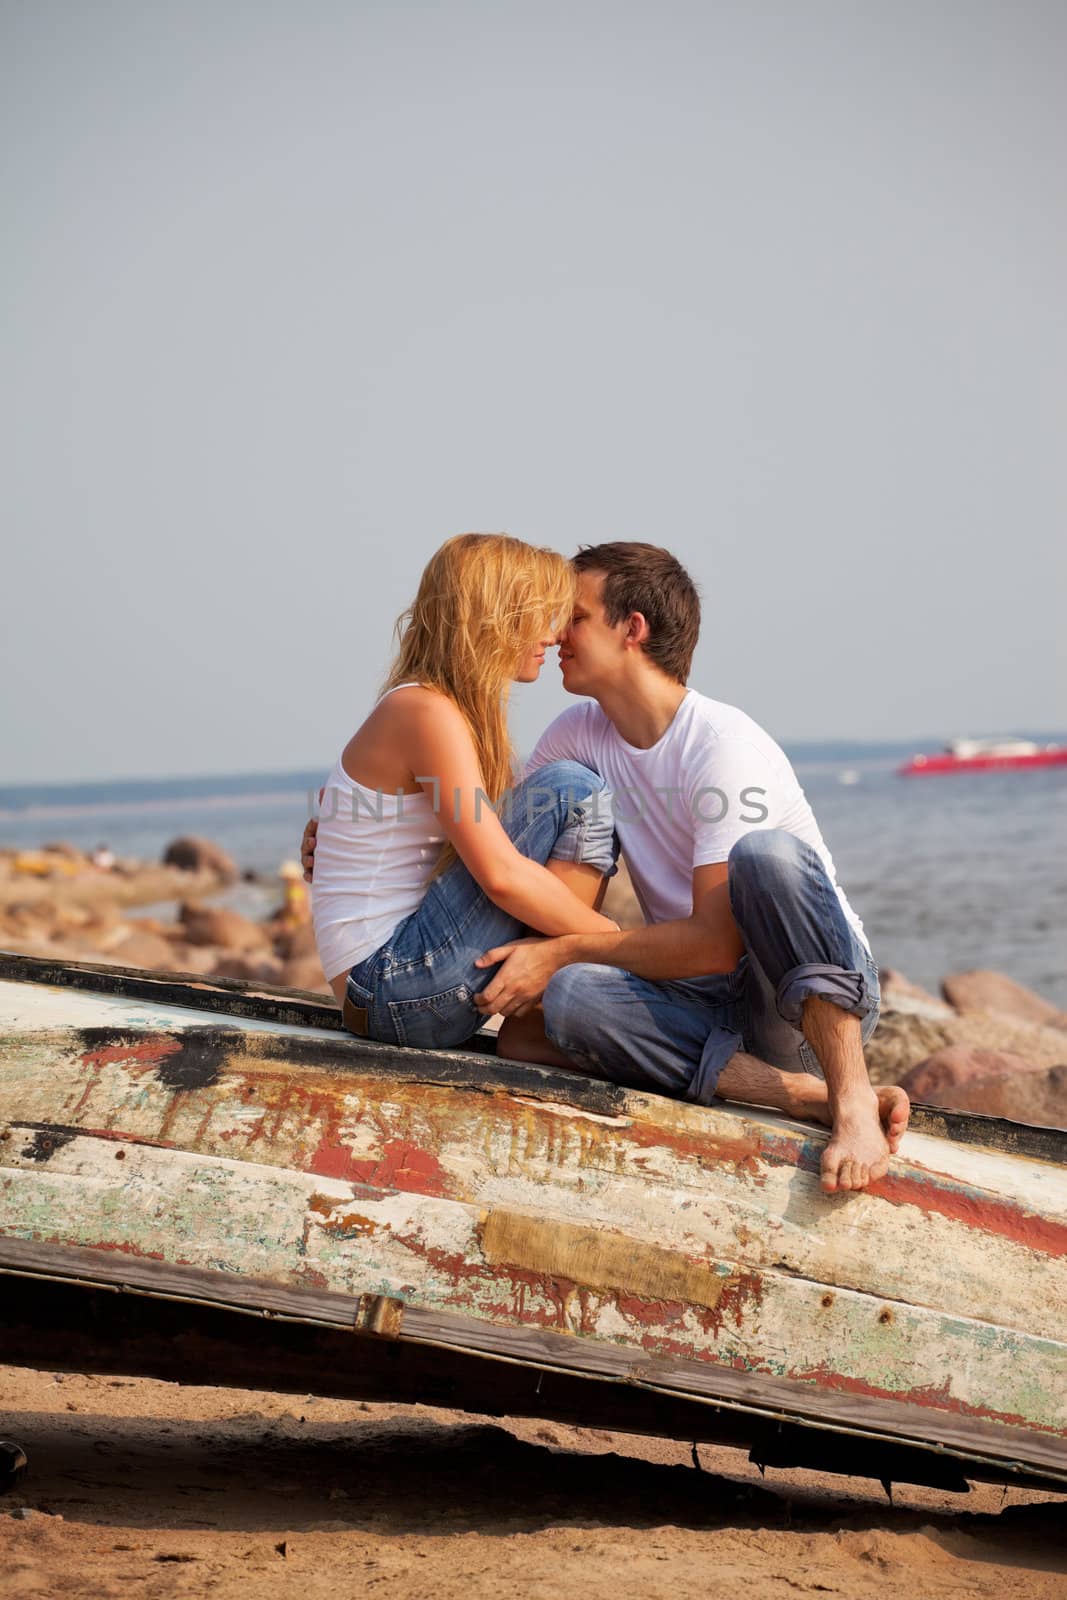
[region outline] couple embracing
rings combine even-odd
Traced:
[[[583,548],[574,560],[503,535],[467,534],[449,540],[432,558],[401,624],[398,655],[377,706],[345,746],[325,785],[320,818],[305,833],[303,859],[311,877],[314,927],[322,965],[352,1031],[393,1045],[460,1047],[492,1013],[503,1013],[499,1055],[564,1066],[629,1086],[710,1105],[715,1095],[765,1105],[832,1126],[821,1164],[825,1191],[861,1189],[884,1174],[906,1126],[909,1105],[902,1089],[871,1087],[862,1049],[879,1016],[878,972],[860,922],[847,901],[809,805],[783,751],[748,715],[686,686],[700,625],[699,597],[687,572],[667,550],[623,541]],[[519,778],[506,726],[510,686],[537,679],[549,649],[557,644],[564,689],[581,699],[549,725]],[[598,910],[621,846],[646,923],[625,932]]]

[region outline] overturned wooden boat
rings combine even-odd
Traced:
[[[401,1050],[345,1035],[332,1002],[244,983],[0,955],[0,1362],[451,1406],[484,1414],[536,1415],[622,1430],[744,1445],[761,1465],[802,1465],[963,1489],[970,1478],[1067,1489],[1067,1133],[921,1108],[887,1177],[864,1194],[824,1196],[817,1175],[826,1131],[752,1106],[698,1107],[496,1057],[489,1039],[464,1052]]]

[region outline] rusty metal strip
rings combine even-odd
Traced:
[[[378,1337],[395,1340],[400,1338],[405,1309],[404,1302],[398,1298],[381,1295],[361,1294],[358,1298],[357,1308],[353,1325],[356,1331]]]

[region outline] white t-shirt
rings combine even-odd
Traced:
[[[626,743],[595,700],[585,700],[561,713],[542,735],[527,766],[527,774],[554,760],[576,760],[602,776],[612,791],[616,825],[622,849],[646,923],[685,919],[692,914],[692,876],[694,867],[726,861],[733,845],[753,827],[780,828],[793,834],[816,850],[838,895],[847,920],[866,945],[862,925],[837,882],[833,863],[807,800],[787,757],[773,739],[747,714],[689,688],[666,732],[653,747],[643,750]]]

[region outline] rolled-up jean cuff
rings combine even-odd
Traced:
[[[616,874],[619,845],[614,829],[614,822],[610,792],[604,791],[585,796],[579,801],[568,800],[569,812],[567,824],[558,836],[549,858],[594,867],[606,878]]]
[[[824,998],[845,1011],[862,1019],[868,1015],[874,1006],[866,976],[862,973],[826,964],[808,964],[799,966],[786,973],[776,990],[776,1005],[779,1015],[795,1028],[800,1028],[804,1001],[812,995]]]
[[[702,1055],[685,1092],[685,1099],[703,1105],[711,1105],[715,1097],[720,1076],[742,1045],[741,1035],[723,1029],[717,1031],[705,1044]]]

